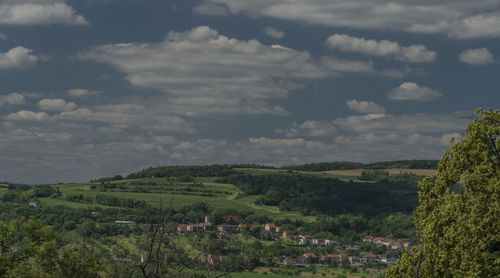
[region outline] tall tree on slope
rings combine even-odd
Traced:
[[[476,111],[478,117],[469,124],[462,140],[454,145],[443,156],[440,162],[437,175],[427,178],[420,182],[419,205],[415,212],[415,223],[418,235],[422,242],[422,246],[414,248],[406,252],[396,266],[388,270],[387,277],[496,277],[500,272],[500,166],[500,112],[480,109]]]

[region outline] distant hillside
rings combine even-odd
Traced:
[[[129,179],[158,177],[223,177],[236,174],[235,168],[258,169],[278,169],[299,171],[318,172],[336,170],[380,169],[437,169],[438,160],[403,160],[397,161],[378,162],[366,164],[354,162],[328,162],[314,163],[299,165],[292,165],[279,167],[275,167],[266,165],[250,164],[246,164],[218,165],[218,164],[199,166],[169,166],[153,167],[129,174],[126,178]],[[114,177],[100,179],[102,180],[120,180],[120,175]]]
[[[283,166],[282,169],[294,170],[299,171],[309,171],[313,172],[318,171],[341,170],[368,169],[433,169],[437,169],[438,160],[402,160],[400,161],[396,161],[378,162],[366,164],[361,163],[349,162],[333,162],[313,163],[301,165]]]
[[[129,174],[126,178],[129,179],[146,178],[157,177],[184,177],[188,178],[199,177],[222,177],[237,173],[231,166],[227,165],[215,165],[197,166],[167,166],[144,169],[144,170],[134,173]]]

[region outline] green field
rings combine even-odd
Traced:
[[[101,186],[96,183],[57,185],[64,197],[79,195],[94,198],[98,195],[107,195],[123,199],[132,199],[146,202],[148,204],[157,207],[161,204],[168,207],[179,208],[198,203],[203,202],[216,209],[232,209],[238,211],[252,211],[257,214],[261,214],[266,215],[274,219],[301,219],[307,221],[314,221],[315,218],[311,216],[305,216],[296,212],[281,212],[278,207],[272,206],[256,205],[254,202],[260,197],[259,195],[243,196],[241,190],[232,184],[215,183],[212,178],[202,178],[195,181],[204,183],[202,188],[197,188],[192,185],[194,183],[182,182],[173,182],[169,179],[154,178],[156,179],[122,180],[109,183],[115,188],[109,188],[104,191],[98,189],[91,189],[91,184],[97,187]],[[79,208],[96,206],[100,205],[81,203],[58,199],[46,198],[40,198],[41,203],[48,206],[65,205],[74,208]],[[205,192],[188,192],[188,188],[214,192],[209,196],[200,196]],[[134,191],[139,191],[147,188],[150,192],[131,192]]]
[[[38,199],[42,205],[49,206],[66,206],[72,208],[85,208],[94,207],[109,208],[113,208],[109,206],[98,205],[94,204],[89,204],[74,202],[59,199],[55,199],[47,197],[43,198],[38,198]]]
[[[0,187],[0,197],[1,197],[6,193],[8,189],[4,187]]]
[[[359,179],[359,173],[352,173],[349,171],[344,171],[346,172],[341,171],[333,172],[329,171],[319,172],[299,171],[295,171],[280,169],[262,169],[240,168],[236,168],[235,170],[256,175],[275,174],[281,174],[285,175],[296,174],[302,174],[325,178],[333,178],[338,179],[343,181],[347,181],[352,180],[356,182],[366,182]]]

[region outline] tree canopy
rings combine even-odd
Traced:
[[[415,212],[415,223],[422,245],[414,248],[405,253],[399,263],[388,271],[387,277],[496,277],[500,272],[500,159],[499,155],[500,137],[500,115],[499,111],[479,110],[475,112],[479,117],[471,122],[468,126],[462,140],[453,145],[443,156],[439,163],[438,172],[435,176],[427,178],[420,182],[419,205]]]

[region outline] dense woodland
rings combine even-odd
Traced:
[[[417,203],[417,183],[419,178],[415,175],[410,174],[392,175],[385,175],[385,172],[375,172],[374,174],[368,173],[363,176],[367,180],[369,175],[372,182],[363,183],[329,178],[324,178],[306,175],[282,175],[278,174],[268,175],[236,174],[217,180],[221,182],[234,184],[243,190],[247,195],[263,195],[258,201],[266,205],[278,206],[281,210],[298,210],[306,214],[318,214],[333,215],[345,213],[361,214],[370,216],[391,212],[397,212],[410,213],[415,207]]]

